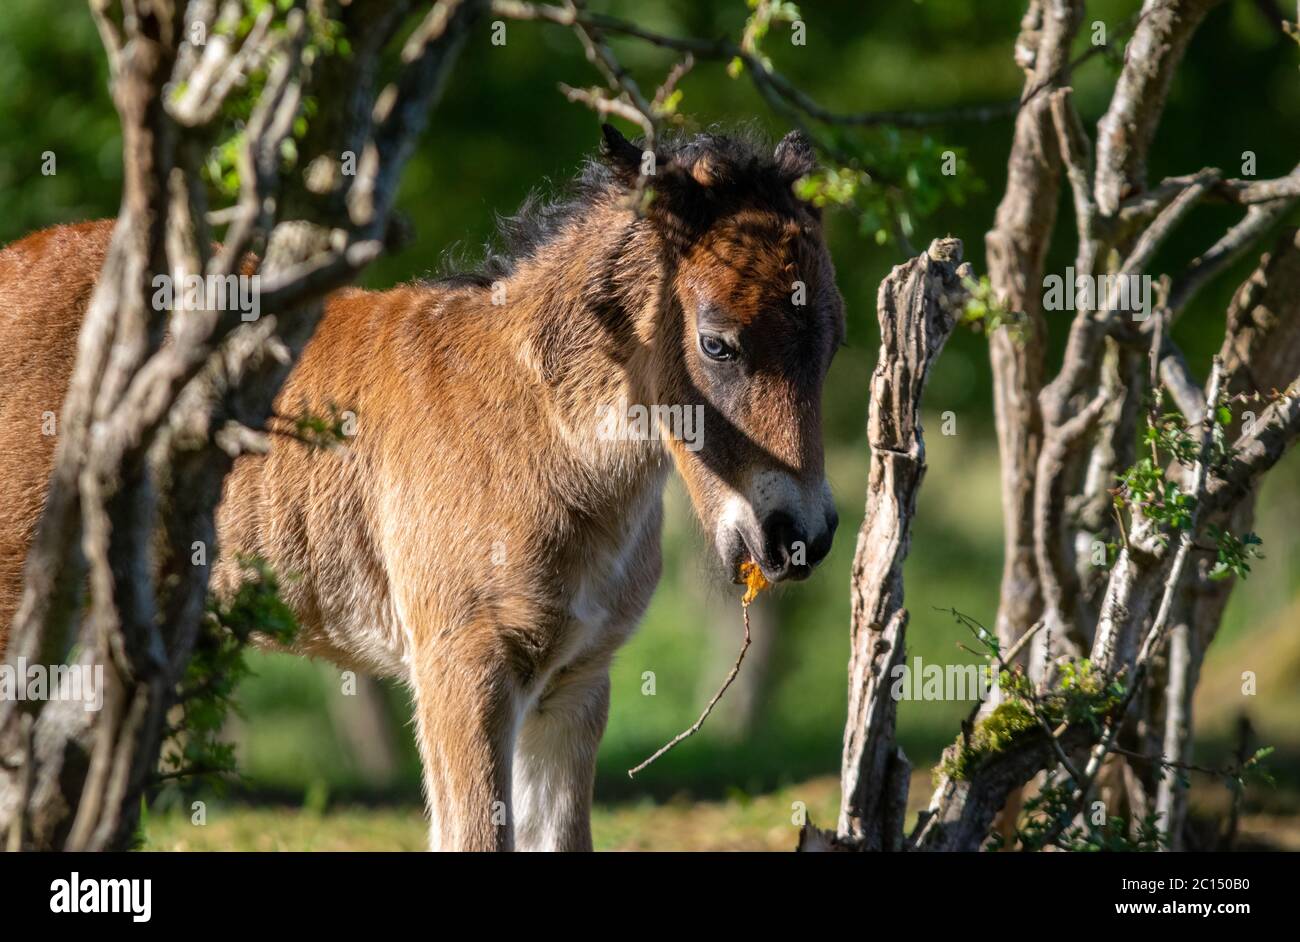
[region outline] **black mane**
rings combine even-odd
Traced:
[[[496,215],[496,232],[484,246],[481,260],[465,269],[463,257],[453,250],[443,256],[440,274],[431,280],[436,284],[486,287],[511,275],[519,263],[533,256],[558,235],[569,221],[581,215],[621,186],[616,170],[604,157],[587,157],[577,174],[555,194],[546,195],[543,188],[529,192],[514,215]],[[726,132],[712,130],[691,134],[679,132],[666,135],[657,145],[657,166],[664,167],[673,161],[688,166],[703,158],[724,175],[723,182],[716,188],[719,197],[760,199],[773,207],[793,213],[795,200],[790,189],[791,178],[777,165],[769,139],[756,129],[748,126]]]

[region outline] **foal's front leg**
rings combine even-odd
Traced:
[[[578,663],[559,673],[533,708],[524,717],[516,745],[513,784],[514,807],[517,817],[515,837],[518,850],[551,851],[590,851],[592,847],[590,812],[597,750],[605,728],[609,703],[609,659],[603,656],[595,661]]]
[[[511,807],[511,767],[518,702],[517,686],[506,664],[491,651],[439,638],[437,651],[417,644],[412,673],[427,806],[430,817],[430,850],[504,851],[513,850],[513,821]]]

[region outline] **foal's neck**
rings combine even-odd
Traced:
[[[555,421],[575,460],[608,469],[627,481],[663,470],[666,453],[661,440],[621,436],[612,440],[600,431],[605,409],[621,410],[658,401],[654,347],[670,309],[670,271],[662,240],[648,222],[611,200],[597,205],[570,222],[563,232],[518,267],[504,285],[512,307],[526,319],[527,350],[523,361],[539,380]]]

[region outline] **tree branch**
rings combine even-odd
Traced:
[[[925,450],[920,424],[920,400],[930,370],[955,325],[955,311],[964,299],[971,266],[961,263],[962,245],[957,239],[935,240],[925,254],[893,269],[880,286],[876,305],[882,340],[870,392],[868,438],[871,445],[871,464],[865,518],[860,530],[853,568],[849,710],[842,764],[842,802],[835,844],[862,850],[894,849],[901,846],[902,820],[897,793],[902,789],[902,808],[906,803],[906,760],[893,741],[897,705],[891,693],[894,668],[903,663],[907,611],[903,607],[903,566],[910,540],[910,524],[925,468]],[[800,846],[812,848],[806,833]]]

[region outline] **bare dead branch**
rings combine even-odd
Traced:
[[[1061,639],[1073,636],[1075,629],[1074,613],[1080,582],[1073,566],[1073,534],[1067,525],[1067,516],[1064,510],[1070,482],[1065,470],[1073,454],[1085,447],[1087,435],[1093,430],[1109,402],[1107,394],[1102,390],[1085,408],[1065,422],[1048,430],[1043,441],[1036,470],[1034,531],[1036,560],[1043,594],[1047,638]]]
[[[1177,318],[1200,289],[1241,257],[1297,203],[1294,199],[1281,199],[1250,206],[1244,218],[1228,230],[1216,243],[1190,263],[1186,270],[1174,279],[1168,304],[1173,320]]]
[[[1286,176],[1265,180],[1221,179],[1216,182],[1208,198],[1244,206],[1284,199],[1300,198],[1300,165]],[[1196,179],[1199,175],[1167,177],[1155,187],[1125,201],[1120,208],[1119,217],[1123,222],[1138,221],[1151,217]]]
[[[1189,424],[1196,424],[1202,421],[1204,414],[1204,401],[1201,395],[1201,385],[1196,382],[1181,350],[1170,340],[1166,337],[1162,342],[1159,366],[1159,380],[1169,391],[1179,409]]]
[[[1026,322],[1021,342],[1002,330],[990,337],[990,359],[993,371],[994,405],[1001,471],[1004,555],[996,633],[1003,647],[1008,648],[1042,616],[1042,596],[1037,569],[1034,533],[1034,483],[1043,430],[1039,399],[1043,383],[1046,325],[1042,315],[1041,287],[1044,261],[1055,219],[1061,156],[1048,95],[1028,94],[1017,117],[1009,159],[1007,185],[992,228],[985,237],[991,286],[1008,309],[1024,313]],[[1017,46],[1020,63],[1027,69],[1026,92],[1068,81],[1069,50],[1083,14],[1083,3],[1064,0],[1034,1],[1023,18]]]
[[[970,267],[961,263],[962,244],[957,239],[934,240],[926,254],[895,268],[879,287],[877,306],[882,342],[871,384],[868,437],[872,450],[866,515],[859,534],[853,569],[849,710],[842,765],[842,798],[837,840],[867,850],[901,844],[901,818],[889,813],[891,788],[886,774],[897,749],[893,739],[896,704],[890,693],[893,667],[902,663],[907,612],[903,607],[902,566],[908,550],[910,525],[925,467],[924,444],[919,421],[921,396],[931,367],[955,325],[954,310],[963,298]]]
[[[1091,274],[1095,263],[1097,208],[1092,195],[1093,183],[1091,145],[1073,102],[1072,89],[1063,87],[1050,95],[1052,117],[1060,153],[1064,162],[1072,191],[1079,247],[1076,259],[1076,270],[1083,274]]]
[[[1098,126],[1096,198],[1100,211],[1107,216],[1116,215],[1123,199],[1145,188],[1146,157],[1163,109],[1174,74],[1190,39],[1206,15],[1221,0],[1145,0],[1142,16],[1126,49],[1125,61],[1108,109]]]
[[[1208,514],[1226,509],[1247,494],[1261,475],[1275,465],[1300,434],[1300,391],[1293,386],[1290,392],[1269,406],[1258,418],[1251,431],[1240,436],[1233,445],[1232,455],[1224,469],[1213,476],[1206,491],[1205,507]]]
[[[1173,200],[1158,213],[1153,221],[1140,235],[1121,267],[1121,272],[1129,275],[1141,273],[1147,268],[1160,245],[1187,215],[1218,178],[1217,170],[1207,169],[1198,174]]]

